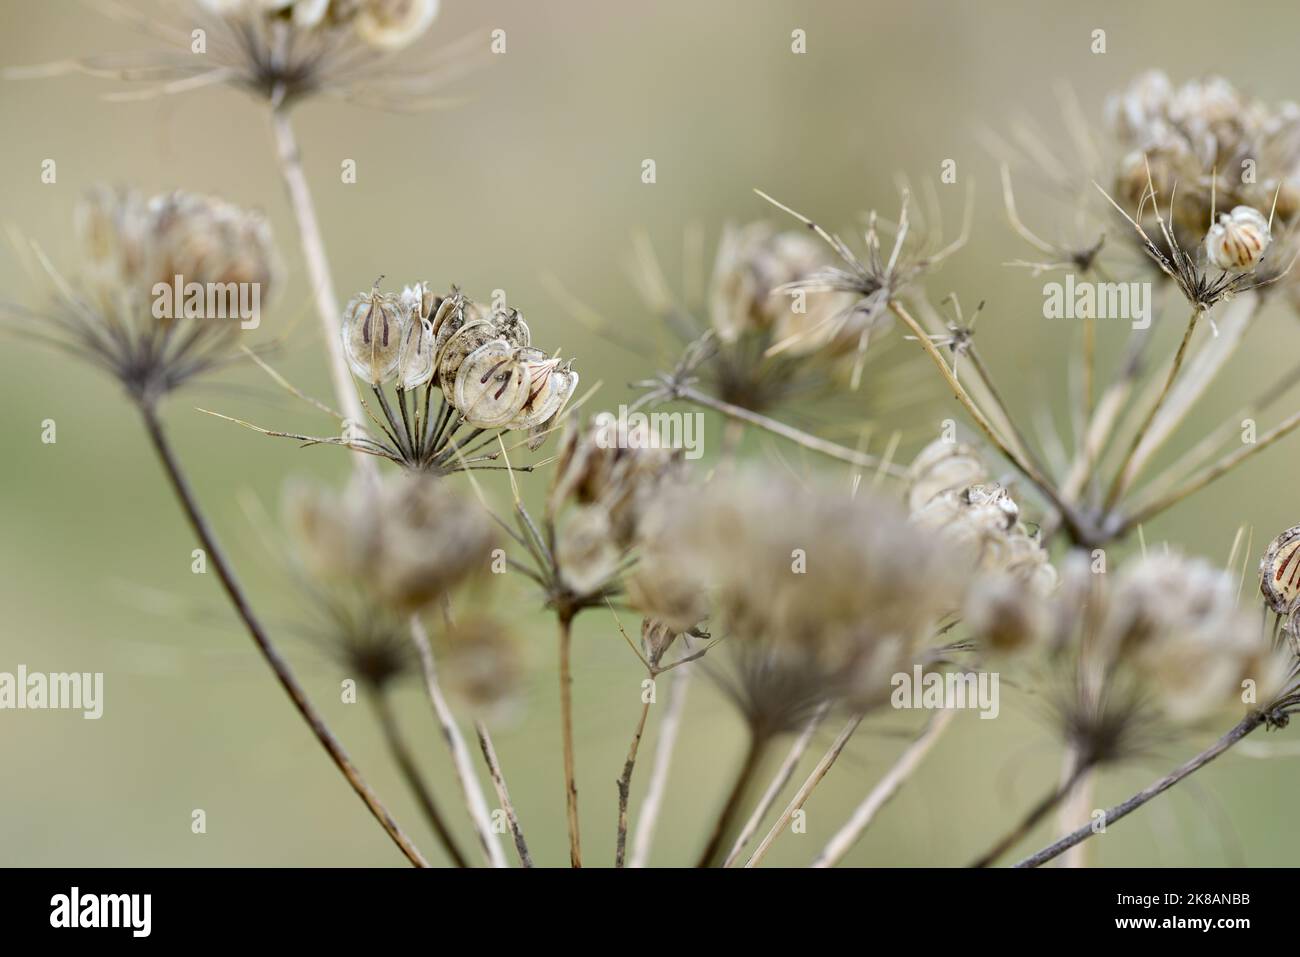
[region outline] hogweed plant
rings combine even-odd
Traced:
[[[1232,708],[1246,713],[1210,747],[1102,815],[1110,826],[1262,728],[1283,728],[1300,705],[1300,531],[1288,529],[1262,555],[1258,614],[1243,599],[1250,546],[1240,532],[1226,568],[1145,542],[1143,526],[1300,426],[1300,411],[1242,448],[1224,451],[1239,421],[1280,399],[1291,379],[1265,389],[1143,484],[1143,477],[1210,388],[1270,300],[1298,296],[1292,267],[1300,245],[1300,109],[1255,102],[1218,77],[1177,86],[1150,72],[1109,102],[1109,152],[1075,109],[1065,112],[1084,168],[1076,170],[1022,131],[1002,170],[1003,207],[1015,233],[1033,250],[1013,274],[1108,285],[1067,304],[1084,329],[1068,391],[1070,434],[1038,426],[1008,403],[975,333],[1005,319],[994,305],[966,312],[951,294],[945,318],[926,289],[939,265],[962,250],[972,217],[948,244],[932,211],[925,226],[905,188],[895,223],[870,212],[857,245],[761,192],[797,225],[787,232],[764,222],[724,230],[710,280],[675,296],[646,241],[638,244],[638,282],[654,319],[676,337],[669,370],[647,371],[635,409],[680,401],[719,415],[729,427],[718,467],[699,467],[644,421],[601,413],[581,420],[574,362],[538,345],[520,310],[422,281],[386,291],[381,276],[340,307],[286,110],[320,93],[381,107],[419,107],[465,60],[418,63],[411,47],[433,24],[436,0],[210,0],[135,23],[172,47],[140,59],[90,58],[20,72],[43,75],[77,71],[147,83],[146,98],[224,83],[267,104],[327,350],[338,411],[289,384],[246,339],[283,278],[265,217],[209,196],[95,190],[77,210],[83,262],[63,272],[34,244],[31,257],[54,291],[44,306],[4,306],[5,325],[109,373],[136,409],[180,504],[245,629],[323,748],[409,863],[427,865],[311,703],[222,550],[160,417],[164,401],[199,378],[248,359],[339,427],[320,436],[234,422],[270,436],[351,450],[359,466],[339,491],[299,481],[286,492],[282,548],[310,621],[296,629],[359,685],[394,763],[448,862],[507,867],[506,832],[523,867],[536,863],[523,827],[545,827],[511,789],[488,727],[512,702],[523,669],[514,637],[529,610],[556,620],[562,780],[570,866],[583,866],[576,769],[574,620],[583,613],[626,641],[642,680],[629,749],[607,797],[616,868],[647,864],[682,730],[687,680],[698,673],[734,708],[745,738],[724,794],[699,799],[697,866],[758,867],[804,815],[861,731],[892,711],[927,711],[913,739],[808,862],[820,868],[841,863],[930,754],[962,709],[997,717],[1001,672],[1059,738],[1066,767],[1038,801],[981,842],[978,867],[1003,861],[1056,811],[1069,829],[1096,773],[1179,743]],[[961,440],[955,419],[906,461],[898,417],[918,363],[933,368],[975,430]],[[394,687],[418,678],[451,761],[453,788],[429,781],[392,705]],[[742,429],[760,429],[850,467],[847,483],[800,477],[785,464],[741,459]],[[1029,158],[1070,200],[1071,218],[1057,234],[1022,220],[1013,189]],[[640,806],[632,787],[660,679],[672,677]],[[1103,369],[1100,318],[1129,320],[1120,363]],[[1170,344],[1143,282],[1190,313]],[[841,442],[791,423],[808,401],[836,417]],[[1019,862],[1048,863],[1098,832],[1089,823]],[[529,585],[531,608],[486,583],[507,570]],[[512,499],[502,510],[474,474],[505,471]],[[526,507],[521,485],[549,467],[540,511]],[[1143,548],[1111,568],[1107,551],[1136,533]],[[453,802],[473,827],[475,854],[457,840]],[[478,766],[459,724],[469,716],[484,764]],[[189,53],[195,23],[207,43],[205,60]],[[882,427],[891,435],[879,454],[863,446]],[[554,457],[527,460],[556,431]]]

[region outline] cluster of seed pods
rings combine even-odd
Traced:
[[[401,392],[436,385],[446,400],[471,427],[485,429],[535,430],[548,428],[572,396],[579,380],[570,363],[532,347],[529,327],[517,309],[503,308],[488,311],[454,288],[446,297],[434,294],[424,282],[406,287],[400,295],[380,292],[377,282],[373,289],[352,299],[345,310],[342,327],[344,350],[355,376],[376,389],[391,383]]]

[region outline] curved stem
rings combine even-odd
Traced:
[[[1106,810],[1101,820],[1106,826],[1118,821],[1204,766],[1251,733],[1264,723],[1266,717],[1261,713],[1251,713],[1210,747],[1176,769],[1128,799]],[[1035,868],[1051,860],[1097,833],[1093,823],[1082,827],[1063,838],[1017,863],[1015,868]]]
[[[564,772],[565,777],[567,825],[569,838],[571,866],[577,868],[582,866],[581,859],[572,714],[571,634],[571,616],[562,613],[559,617],[559,670]]]
[[[460,867],[469,866],[451,834],[431,791],[426,784],[407,746],[390,704],[387,693],[380,689],[372,689],[370,699],[391,754],[427,820],[455,866]]]
[[[299,713],[345,778],[389,836],[412,864],[421,867],[429,866],[427,861],[396,822],[377,796],[365,782],[347,754],[308,699],[289,666],[272,643],[252,609],[184,474],[153,406],[145,401],[139,405],[145,427],[177,497],[217,574],[227,595],[260,651]]]

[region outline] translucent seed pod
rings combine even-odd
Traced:
[[[397,50],[409,45],[426,31],[438,13],[440,0],[362,0],[355,23],[358,34],[370,46],[383,50]]]
[[[460,365],[455,379],[453,404],[469,424],[477,428],[503,428],[516,417],[529,396],[530,384],[527,362],[520,357],[517,350],[504,340],[492,340],[475,350]]]
[[[1220,214],[1218,220],[1209,230],[1205,239],[1205,248],[1209,260],[1224,271],[1243,272],[1252,269],[1260,262],[1271,241],[1271,237],[1268,220],[1258,211],[1248,206],[1237,206],[1229,214]]]
[[[431,323],[426,319],[412,319],[408,324],[402,345],[398,366],[398,386],[405,390],[416,389],[430,382],[434,371],[433,336]]]
[[[379,293],[377,284],[370,292],[356,296],[347,304],[342,321],[342,336],[345,355],[354,374],[368,384],[378,386],[392,379],[397,373],[405,330],[409,320],[409,314],[399,297]]]

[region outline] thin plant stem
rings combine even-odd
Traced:
[[[1046,476],[1031,463],[1011,449],[1010,445],[1001,437],[958,380],[934,344],[914,317],[898,302],[890,301],[890,310],[906,324],[944,377],[954,396],[972,418],[980,429],[1001,453],[1046,496],[1061,515],[1062,520],[1076,538],[1081,537],[1082,530],[1072,508],[1065,502]]]
[[[569,839],[571,868],[582,867],[581,856],[578,811],[572,711],[571,634],[572,618],[567,614],[561,614],[558,621],[559,643],[559,676],[567,825]]]
[[[695,666],[687,665],[678,669],[672,681],[660,726],[646,792],[633,836],[632,849],[629,865],[633,868],[644,868],[648,862],[656,826],[667,786],[668,774],[678,738],[688,692]]]
[[[1175,785],[1225,752],[1265,723],[1266,717],[1262,712],[1252,712],[1212,745],[1170,773],[1128,799],[1106,810],[1100,822],[1108,827]],[[1094,822],[1083,826],[1066,836],[1015,864],[1014,868],[1037,868],[1098,833]]]
[[[1130,445],[1116,471],[1114,479],[1105,500],[1105,509],[1110,510],[1135,477],[1129,465],[1168,396],[1182,366],[1198,320],[1203,311],[1196,306],[1189,318],[1182,338],[1160,392],[1132,439]]]
[[[718,412],[732,419],[752,425],[793,442],[805,448],[859,467],[873,469],[881,468],[895,477],[905,475],[905,470],[900,467],[884,463],[879,457],[860,452],[810,434],[774,419],[716,398],[689,386],[676,386],[671,393],[674,397]]]
[[[881,809],[901,788],[921,764],[957,713],[955,709],[943,709],[933,715],[919,735],[857,807],[849,819],[829,841],[810,866],[817,868],[835,867],[858,841]]]
[[[972,345],[966,355],[989,394],[996,408],[1010,428],[1013,437],[1026,461],[1031,462],[1041,474],[1046,475],[1047,471],[1022,432],[1016,425],[1016,419],[1011,416],[999,390],[976,348]]]
[[[745,865],[746,869],[755,867],[761,862],[776,839],[786,828],[796,812],[801,809],[817,786],[834,764],[863,719],[863,714],[853,716],[837,736],[830,747],[790,801],[780,817],[767,833]]]
[[[1234,451],[1213,464],[1208,466],[1186,479],[1182,484],[1140,509],[1124,521],[1121,531],[1126,531],[1146,521],[1208,485],[1250,457],[1283,438],[1300,426],[1300,411],[1297,411],[1253,444]]]
[[[1092,769],[1088,763],[1077,763],[1065,780],[1042,798],[1028,811],[1022,819],[1005,834],[987,851],[969,865],[974,868],[982,868],[991,866],[1030,832],[1072,792],[1076,784]]]
[[[823,703],[812,716],[794,743],[736,839],[723,863],[723,867],[731,867],[739,857],[788,783],[807,749],[816,730],[820,725],[829,707]]]
[[[420,807],[422,812],[455,866],[463,868],[468,866],[465,857],[455,841],[437,804],[431,791],[425,782],[406,743],[392,709],[387,692],[381,689],[372,689],[370,699],[390,752],[402,775]]]
[[[503,850],[490,822],[490,815],[484,794],[472,764],[468,749],[438,681],[435,661],[427,630],[418,615],[412,615],[410,625],[411,634],[419,656],[427,693],[439,725],[452,757],[453,765],[472,822],[485,858],[491,867],[502,868],[507,866]]]
[[[392,840],[415,867],[428,867],[428,862],[397,823],[376,794],[365,781],[320,714],[310,702],[287,662],[273,644],[253,610],[223,550],[199,505],[153,405],[143,400],[139,405],[145,427],[174,491],[235,610],[245,625],[259,650],[299,713],[345,778]]]
[[[341,310],[337,299],[322,233],[308,183],[302,166],[300,150],[287,111],[281,107],[271,110],[271,123],[279,165],[296,221],[312,294],[325,339],[333,388],[342,412],[354,426],[360,427],[366,420],[343,352],[341,337]],[[362,453],[356,453],[354,461],[360,470],[375,473],[374,462]]]
[[[514,808],[489,730],[482,721],[476,721],[474,725],[479,744],[489,771],[498,799],[505,814],[521,863],[524,868],[533,868],[533,862]]]
[[[741,809],[742,804],[760,764],[771,738],[751,733],[743,760],[711,831],[710,836],[696,864],[700,868],[715,866],[725,838],[732,822]]]
[[[639,748],[649,713],[651,704],[648,699],[643,704],[637,724],[634,731],[623,770],[617,783],[618,795],[618,815],[615,868],[625,867],[627,833],[628,829],[628,810],[631,780]]]

